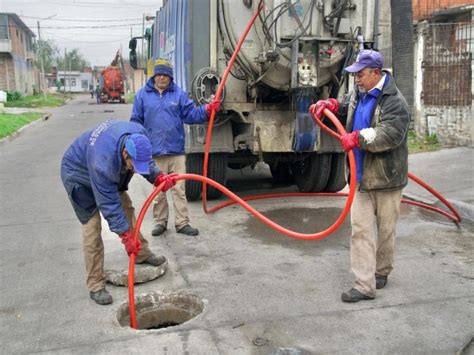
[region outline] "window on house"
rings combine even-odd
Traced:
[[[16,36],[19,37],[19,33],[17,28],[16,31]]]
[[[20,36],[21,42],[23,45],[23,34],[21,32]]]
[[[71,79],[71,84],[69,85],[73,86],[76,86],[76,78],[71,78],[70,81]]]
[[[83,89],[87,90],[89,87],[89,81],[87,80],[82,80],[81,83],[82,90]]]
[[[7,15],[3,14],[0,14],[0,39],[7,39],[9,38],[8,29],[8,19]]]

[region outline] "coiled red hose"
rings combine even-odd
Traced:
[[[305,240],[323,239],[337,229],[342,224],[348,213],[354,199],[356,183],[355,178],[355,159],[352,151],[348,152],[350,171],[349,193],[298,193],[270,194],[258,195],[241,198],[223,186],[207,177],[209,152],[215,115],[214,109],[210,117],[206,140],[206,144],[203,171],[203,176],[192,174],[182,174],[177,176],[177,180],[189,179],[203,182],[202,198],[203,202],[203,210],[207,213],[211,213],[236,202],[269,227],[291,238]],[[244,201],[289,196],[348,196],[341,214],[333,224],[324,231],[311,234],[306,234],[295,232],[279,225],[263,215]],[[451,204],[438,192],[413,174],[409,173],[409,177],[429,191],[439,199],[451,210],[452,214],[438,208],[419,202],[407,200],[402,200],[402,202],[411,204],[432,210],[445,216],[457,223],[461,221],[461,217]],[[132,254],[129,259],[128,289],[129,297],[130,326],[135,329],[137,328],[135,305],[134,288],[135,255]],[[247,27],[236,48],[230,60],[216,94],[216,100],[219,100],[228,75],[245,38],[259,13],[264,5],[260,5],[258,10]],[[153,200],[162,190],[164,182],[152,191],[145,202],[137,218],[136,226],[133,231],[133,239],[138,240],[138,233],[146,213]],[[311,115],[313,119],[322,129],[333,137],[340,138],[346,131],[339,121],[329,110],[325,109],[324,113],[336,127],[339,134],[326,126],[315,116]],[[221,191],[231,199],[210,209],[207,208],[207,184]]]

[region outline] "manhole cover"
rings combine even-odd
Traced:
[[[196,296],[182,293],[178,293],[167,295],[157,292],[140,295],[136,297],[135,303],[137,324],[137,329],[141,330],[148,329],[159,329],[179,325],[190,320],[200,314],[204,308],[204,304],[200,298]],[[128,302],[120,306],[117,313],[117,320],[122,327],[126,327],[130,326],[130,320],[129,307]]]
[[[136,265],[135,268],[134,283],[137,284],[148,282],[156,279],[160,277],[166,273],[168,267],[168,263],[166,260],[164,263],[156,267],[152,266],[148,266]],[[117,286],[128,286],[128,269],[124,270],[106,270],[106,281]]]

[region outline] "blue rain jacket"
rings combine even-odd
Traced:
[[[120,234],[126,231],[130,228],[123,210],[119,193],[128,190],[128,184],[135,172],[127,170],[121,153],[125,143],[125,139],[129,134],[137,133],[146,135],[145,128],[135,123],[113,120],[108,120],[95,128],[83,134],[74,141],[64,154],[61,165],[61,177],[71,203],[78,218],[82,224],[86,224],[95,213],[99,210],[107,221],[111,231]],[[143,175],[150,183],[154,183],[156,177],[160,171],[151,159],[149,175]]]
[[[172,81],[169,87],[160,94],[154,86],[153,78],[150,78],[145,86],[138,91],[135,98],[130,121],[143,125],[146,129],[152,145],[152,152],[153,156],[167,155],[181,155],[185,154],[185,137],[184,124],[199,124],[207,121],[208,115],[205,106],[195,106],[194,102],[188,97],[187,93],[180,88]]]

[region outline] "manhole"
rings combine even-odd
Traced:
[[[142,330],[161,329],[182,324],[201,314],[204,308],[204,304],[198,296],[181,293],[177,293],[168,295],[158,292],[153,293],[140,295],[136,297],[135,302],[137,325],[137,329]],[[129,307],[128,302],[120,306],[117,313],[117,320],[122,327],[126,327],[130,326],[130,320]]]

